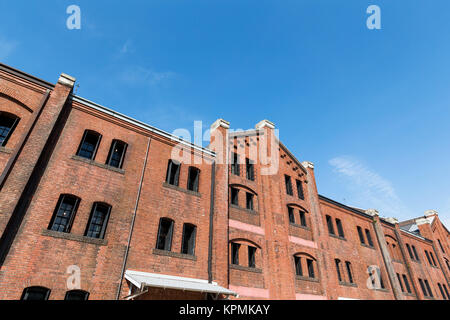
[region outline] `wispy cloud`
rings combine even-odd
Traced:
[[[338,177],[343,180],[342,185],[349,190],[354,201],[353,205],[366,209],[373,208],[378,210],[381,216],[396,217],[400,218],[400,215],[404,217],[409,215],[409,211],[397,194],[394,187],[391,182],[376,172],[369,168],[356,158],[349,156],[340,156],[329,160],[329,164],[333,167],[333,171],[338,174]]]
[[[154,86],[165,83],[170,80],[176,77],[178,75],[174,72],[170,71],[161,72],[155,71],[151,69],[139,66],[133,66],[135,67],[130,67],[124,70],[120,75],[120,79],[124,82],[130,85],[144,85]]]
[[[11,41],[0,36],[0,60],[4,60],[13,53],[13,52],[16,48],[18,44],[16,41]]]
[[[128,53],[133,53],[135,51],[134,48],[133,43],[132,41],[128,39],[122,46],[120,50],[119,51],[121,55],[127,54]]]

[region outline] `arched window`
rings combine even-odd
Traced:
[[[182,251],[181,253],[185,254],[194,255],[195,249],[195,244],[197,227],[195,225],[191,224],[185,223],[183,227],[182,246]]]
[[[48,228],[49,230],[67,233],[70,233],[71,228],[79,203],[82,200],[74,195],[62,194],[59,199],[53,215]]]
[[[166,183],[167,183],[171,185],[178,186],[179,184],[179,177],[181,165],[181,163],[175,160],[170,159],[168,162],[168,165],[166,177]]]
[[[65,298],[64,300],[80,301],[84,301],[88,300],[89,296],[89,292],[81,290],[71,290],[66,292]]]
[[[102,135],[97,132],[90,130],[85,130],[84,134],[78,149],[77,154],[79,156],[90,160],[94,160],[101,140]]]
[[[21,300],[48,300],[51,290],[47,288],[39,286],[33,286],[24,289],[21,298]]]
[[[113,140],[111,146],[108,156],[106,164],[113,167],[121,169],[122,168],[125,155],[127,148],[128,144],[124,142],[119,140]]]
[[[294,255],[294,263],[296,276],[309,278],[314,279],[318,276],[316,274],[317,266],[317,262],[315,258],[308,254],[304,253],[298,253]]]
[[[237,239],[230,241],[230,263],[233,265],[241,265],[245,267],[252,268],[258,268],[261,260],[260,254],[260,247],[255,243],[249,240],[243,239]]]
[[[93,204],[93,206],[85,233],[85,236],[95,238],[103,239],[105,234],[111,210],[111,206],[107,204],[97,202]]]
[[[172,238],[174,226],[174,221],[168,218],[160,218],[159,228],[158,232],[156,249],[162,250],[171,251]]]
[[[9,139],[17,125],[20,120],[20,118],[10,113],[0,111],[0,146],[6,146],[7,143]]]
[[[187,189],[196,192],[198,192],[199,188],[199,183],[200,169],[199,169],[195,167],[189,167]]]

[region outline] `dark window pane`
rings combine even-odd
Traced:
[[[63,300],[80,301],[84,301],[88,300],[89,294],[90,293],[82,290],[72,290],[66,292],[65,299]]]
[[[402,293],[403,292],[405,292],[404,287],[402,283],[402,281],[399,273],[396,274],[401,288]]]
[[[91,214],[87,229],[86,228],[85,236],[93,238],[99,238],[103,239],[105,234],[111,208],[109,205],[98,203],[94,203]]]
[[[11,114],[3,112],[0,112],[0,146],[5,146],[8,140],[18,123],[20,119],[17,117]]]
[[[335,259],[335,263],[338,279],[341,283],[342,281],[342,279],[340,267],[340,262],[342,262],[338,259]]]
[[[232,153],[232,155],[231,170],[232,174],[239,176],[240,174],[240,164],[239,155],[235,153]]]
[[[308,272],[308,276],[311,278],[315,278],[314,265],[313,260],[309,259],[306,259],[307,263]]]
[[[295,224],[295,220],[294,209],[292,207],[288,207],[288,211],[289,221],[290,223]]]
[[[194,255],[195,242],[196,234],[196,226],[189,224],[184,224],[183,232],[182,249],[182,253],[185,254]]]
[[[238,196],[239,190],[235,188],[232,187],[231,190],[231,204],[238,206],[239,204]]]
[[[107,165],[118,168],[122,168],[124,158],[127,146],[127,144],[121,141],[117,140],[113,140],[110,151],[108,157]]]
[[[49,226],[48,229],[55,231],[69,233],[70,231],[73,219],[76,212],[79,201],[79,198],[73,196],[67,195],[61,195]]]
[[[93,131],[87,130],[85,132],[77,153],[78,156],[83,157],[87,159],[93,160],[95,157],[96,152],[101,138],[101,135]]]
[[[431,288],[429,284],[428,280],[424,280],[426,288],[427,288],[428,293],[430,297],[433,297],[433,292],[432,294]]]
[[[445,251],[440,240],[438,238],[438,242],[441,250],[445,255]]]
[[[300,220],[300,224],[305,227],[307,226],[306,219],[306,213],[304,211],[300,210],[299,212]]]
[[[412,252],[411,247],[410,248],[409,244],[406,244],[407,249],[410,257],[413,261],[414,260],[414,256]]]
[[[189,170],[188,180],[188,184],[187,189],[193,191],[198,192],[199,188],[199,177],[200,171],[199,169],[194,167],[190,167]]]
[[[411,290],[408,279],[406,275],[402,275],[405,286],[408,293],[411,293]]]
[[[294,260],[295,264],[296,275],[301,276],[303,276],[303,274],[301,262],[301,257],[297,256],[294,256]]]
[[[365,244],[365,240],[363,235],[361,227],[357,226],[357,229],[361,244]]]
[[[339,236],[343,238],[344,238],[344,233],[341,220],[340,219],[336,219],[336,224],[338,231]]]
[[[50,293],[50,289],[42,287],[29,287],[24,289],[22,295],[21,300],[48,300]]]
[[[335,235],[335,233],[331,217],[328,215],[326,215],[326,219],[328,230],[330,234]]]
[[[419,283],[421,288],[424,295],[424,296],[428,296],[427,291],[424,284],[422,279],[419,278]]]
[[[172,220],[165,218],[161,218],[160,221],[158,234],[157,245],[157,249],[169,251],[171,250],[172,235],[173,231],[173,226],[174,222]]]
[[[301,181],[297,180],[296,179],[297,190],[299,199],[305,200],[304,199],[303,185]]]
[[[168,164],[168,168],[166,177],[166,181],[167,183],[172,185],[177,186],[179,185],[179,176],[181,164],[178,162],[174,160],[169,160]]]
[[[292,196],[293,194],[291,179],[291,177],[286,175],[285,176],[285,182],[286,190],[287,194]]]
[[[412,245],[412,249],[414,253],[415,259],[415,260],[420,261],[418,254],[414,245]]]
[[[240,244],[234,243],[232,243],[231,246],[232,261],[231,263],[235,265],[239,265],[239,252]]]
[[[246,161],[246,178],[249,180],[254,181],[254,165],[251,161],[251,160],[247,158]]]
[[[256,266],[256,257],[255,259],[256,253],[256,247],[249,246],[248,249],[248,257],[249,267],[251,268],[255,268]]]
[[[374,246],[371,235],[370,231],[367,229],[365,229],[366,236],[369,246],[373,247]]]
[[[249,210],[254,210],[254,202],[253,204],[254,195],[250,193],[246,193],[246,208]]]
[[[353,283],[353,279],[351,267],[351,263],[347,261],[345,262],[348,276],[348,279],[350,283]]]

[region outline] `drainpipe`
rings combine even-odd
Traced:
[[[134,210],[128,239],[126,250],[124,257],[120,280],[116,296],[116,300],[120,300],[120,293],[122,288],[122,284],[126,267],[127,259],[128,257],[131,240],[134,227],[137,211],[139,203],[142,187],[145,171],[147,163],[150,145],[151,139],[149,136],[147,147],[146,154],[143,166],[140,182]]]
[[[209,232],[209,236],[208,259],[208,283],[212,283],[213,278],[212,269],[212,265],[213,243],[213,234],[214,220],[213,222],[214,216],[214,211],[215,189],[215,166],[216,164],[215,159],[212,164],[211,173],[211,181],[210,204],[210,213]]]

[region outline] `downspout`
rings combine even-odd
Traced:
[[[213,244],[213,233],[214,221],[213,223],[214,215],[214,211],[215,189],[215,166],[216,164],[215,159],[212,164],[211,173],[211,186],[210,207],[210,211],[209,232],[209,236],[208,259],[208,282],[212,284],[213,277],[212,270],[212,266]]]
[[[143,166],[140,182],[134,210],[129,234],[128,239],[126,250],[124,257],[120,280],[116,296],[116,300],[120,300],[120,293],[122,289],[122,284],[125,272],[127,260],[129,252],[130,245],[136,217],[138,207],[141,193],[142,189],[143,181],[147,163],[150,145],[151,139],[149,136],[147,147],[146,154]]]

